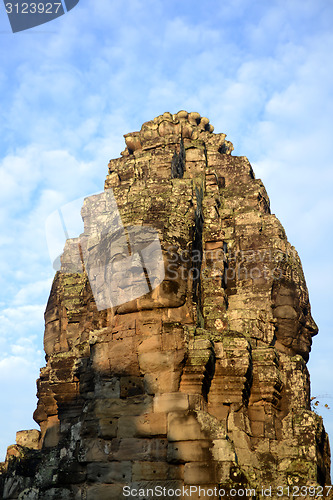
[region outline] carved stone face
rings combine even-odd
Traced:
[[[276,340],[275,347],[282,352],[291,355],[299,354],[303,357],[305,361],[308,361],[312,343],[312,337],[318,333],[318,328],[311,315],[309,300],[305,284],[302,283],[301,287],[297,287],[294,283],[286,281],[277,281],[273,288],[272,295],[272,300],[273,314],[276,319],[276,332],[275,330]]]
[[[130,301],[124,300],[122,304],[117,307],[117,312],[122,314],[130,312],[160,308],[177,308],[183,305],[186,300],[188,271],[185,265],[181,260],[178,254],[167,251],[163,251],[164,269],[164,277],[163,281],[149,291],[140,293],[137,293],[137,299]],[[128,277],[133,271],[132,266],[128,271]]]

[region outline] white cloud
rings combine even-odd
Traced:
[[[49,293],[52,283],[52,278],[41,281],[37,281],[32,283],[28,283],[25,287],[21,288],[15,296],[13,300],[13,305],[15,309],[23,304],[26,304],[30,302],[35,302],[40,299],[40,296],[43,295],[44,296]],[[37,314],[40,314],[40,309],[37,309]]]
[[[39,370],[38,365],[43,365],[41,351],[35,351],[34,357],[32,352],[28,352],[29,358],[27,361],[26,343],[20,346],[18,344],[13,348],[18,353],[0,361],[1,399],[0,424],[3,431],[0,437],[0,461],[4,459],[7,446],[15,443],[15,435],[16,431],[25,429],[38,428],[37,424],[33,422],[32,415],[36,407],[36,380],[39,375]]]
[[[25,344],[21,346],[17,344],[12,347],[14,355],[4,359],[0,360],[0,377],[3,382],[14,381],[16,380],[18,382],[25,380],[27,375],[32,369],[35,373],[37,369],[36,363],[32,364],[31,361],[27,360],[25,355],[27,352]],[[31,378],[30,374],[28,378]]]
[[[45,307],[45,305],[39,305],[32,304],[28,305],[16,306],[2,309],[0,313],[0,321],[1,325],[0,336],[7,339],[12,342],[15,341],[16,336],[26,335],[27,333],[31,332],[35,335],[39,333],[39,335],[42,333],[40,328],[43,324],[43,318]],[[36,327],[40,330],[35,330]]]

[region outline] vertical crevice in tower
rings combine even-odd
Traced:
[[[175,152],[171,162],[171,178],[183,178],[183,177],[185,170],[186,155],[185,150],[183,139],[181,136],[180,145],[180,150],[178,154],[175,150]]]
[[[203,195],[203,191],[202,187],[195,186],[196,205],[195,218],[194,235],[192,251],[192,262],[193,270],[192,268],[193,278],[193,300],[197,305],[197,309],[200,313],[202,309],[201,290],[201,269],[203,253],[202,237],[203,233],[203,224],[204,220],[202,210]]]

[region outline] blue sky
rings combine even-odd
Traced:
[[[0,6],[0,284],[0,460],[4,457],[6,447],[15,442],[15,430],[37,427],[31,418],[36,405],[35,394],[39,368],[44,365],[43,342],[43,315],[53,276],[44,231],[45,217],[64,203],[102,189],[109,159],[117,157],[124,148],[123,134],[139,129],[142,123],[166,111],[197,111],[209,117],[217,132],[227,133],[235,148],[234,154],[248,156],[258,178],[262,179],[270,196],[272,212],[278,216],[301,257],[310,293],[313,315],[321,331],[315,338],[309,364],[313,395],[332,406],[332,410],[319,409],[333,443],[333,345],[331,313],[333,265],[331,257],[332,235],[333,141],[333,4],[327,0],[227,0],[221,1],[131,0],[80,0],[79,4],[67,14],[51,22],[24,32],[12,34],[4,7]]]

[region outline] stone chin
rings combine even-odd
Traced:
[[[120,305],[115,308],[115,312],[118,314],[123,314],[140,311],[161,308],[177,308],[183,306],[186,301],[186,295],[184,289],[175,282],[164,280],[158,287],[151,292],[141,297]]]
[[[168,260],[168,256],[164,252],[164,264],[165,278],[158,286],[149,292],[135,299],[119,305],[115,309],[115,313],[122,314],[140,311],[157,309],[160,308],[178,308],[182,306],[186,303],[188,288],[188,279],[185,278],[189,275],[186,269],[182,266]]]

